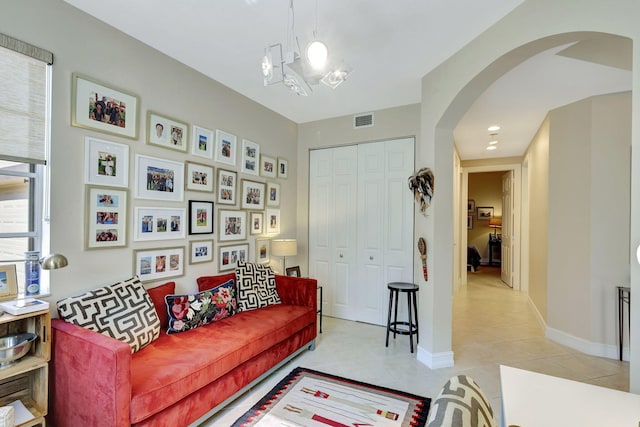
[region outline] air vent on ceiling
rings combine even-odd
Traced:
[[[367,114],[355,115],[354,117],[354,121],[353,125],[354,129],[356,129],[368,127],[373,127],[374,125],[374,114],[372,113],[365,113]]]

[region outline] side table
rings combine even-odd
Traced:
[[[619,343],[619,360],[622,361],[623,359],[623,332],[624,310],[624,305],[626,302],[628,309],[628,319],[629,339],[630,337],[630,300],[631,296],[630,287],[622,286],[617,286],[618,300],[618,321]]]

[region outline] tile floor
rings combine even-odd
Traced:
[[[463,373],[473,377],[483,389],[490,400],[499,423],[500,413],[500,388],[499,365],[502,364],[611,388],[628,391],[629,363],[586,355],[546,339],[527,302],[527,297],[506,287],[499,279],[498,268],[481,267],[477,273],[470,273],[467,287],[454,295],[453,310],[453,348],[455,355],[455,367],[436,370],[432,370],[416,360],[415,355],[410,353],[407,336],[399,336],[385,349],[385,327],[323,317],[323,333],[318,335],[316,351],[304,352],[206,422],[202,426],[228,427],[290,371],[298,366],[306,367],[379,385],[403,390],[427,397],[435,397],[444,383],[452,376]]]

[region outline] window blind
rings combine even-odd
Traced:
[[[0,33],[0,159],[18,162],[45,164],[48,106],[47,101],[48,67],[53,61],[53,54],[47,51],[17,40]]]

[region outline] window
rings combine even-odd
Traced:
[[[48,254],[48,184],[46,162],[50,124],[50,86],[53,57],[51,53],[4,35],[0,33],[0,260],[23,260],[27,251],[37,251]],[[16,262],[19,295],[24,293],[24,263]],[[49,293],[48,277],[44,272],[41,276],[41,294]]]

